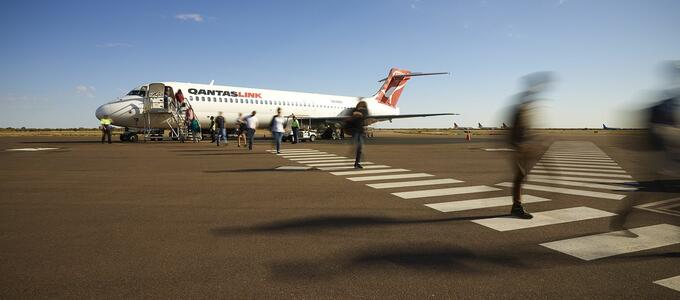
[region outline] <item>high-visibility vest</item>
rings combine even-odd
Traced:
[[[108,118],[103,118],[100,120],[100,124],[104,126],[108,126],[111,125],[112,121],[112,119]]]
[[[291,127],[294,128],[299,128],[300,125],[299,124],[298,120],[296,119],[292,121]]]

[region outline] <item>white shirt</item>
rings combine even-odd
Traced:
[[[274,117],[273,117],[271,126],[273,131],[274,132],[278,132],[282,133],[285,132],[284,129],[284,117],[282,116],[276,116]]]
[[[258,120],[256,116],[250,115],[249,116],[245,118],[246,124],[248,129],[256,129],[258,124]]]

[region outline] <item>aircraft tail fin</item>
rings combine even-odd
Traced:
[[[398,101],[407,82],[411,77],[418,76],[449,74],[448,72],[425,73],[413,72],[407,70],[395,68],[391,68],[387,77],[378,82],[384,82],[378,92],[374,97],[379,102],[392,107],[396,108]]]

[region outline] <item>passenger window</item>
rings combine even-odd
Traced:
[[[205,97],[203,95],[201,98],[202,101],[205,101]]]

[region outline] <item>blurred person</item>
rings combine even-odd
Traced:
[[[653,167],[656,171],[651,181],[647,183],[647,187],[639,187],[651,191],[677,191],[677,187],[673,187],[680,178],[680,126],[678,118],[680,113],[680,60],[667,63],[669,87],[660,93],[660,100],[643,112],[646,116],[647,140],[652,151],[652,155],[655,162]],[[639,190],[623,200],[616,216],[612,217],[610,224],[610,230],[625,230],[629,236],[635,237],[637,235],[629,231],[625,225],[633,207],[641,196]]]
[[[529,161],[538,154],[536,142],[532,140],[530,131],[532,124],[532,120],[531,112],[534,108],[535,101],[539,100],[537,96],[546,89],[551,80],[551,74],[547,72],[540,72],[527,75],[523,78],[525,86],[525,91],[521,92],[518,97],[517,102],[513,110],[513,121],[509,137],[511,146],[515,151],[514,162],[515,172],[512,191],[512,197],[513,203],[510,214],[523,219],[530,219],[534,217],[525,210],[522,204],[521,193],[521,188],[527,175]]]
[[[348,120],[346,121],[345,128],[352,136],[352,141],[355,148],[355,160],[354,167],[360,169],[364,167],[360,164],[361,158],[365,136],[365,121],[369,114],[366,101],[361,101],[357,103],[357,104]]]
[[[211,139],[211,143],[214,143],[216,140],[216,125],[214,116],[210,116],[210,123],[209,128]]]
[[[298,142],[299,136],[300,124],[298,120],[294,114],[292,116],[291,130],[292,128],[293,136],[292,143],[295,144],[299,143]]]
[[[111,125],[113,121],[114,120],[110,119],[108,115],[104,115],[102,119],[100,119],[100,128],[102,132],[101,142],[102,144],[105,142],[105,138],[108,138],[108,143],[110,144],[112,143],[111,138],[112,129],[112,125]]]
[[[217,131],[216,144],[219,148],[220,142],[222,140],[224,140],[225,144],[226,147],[227,143],[227,136],[225,124],[226,122],[225,118],[223,116],[223,112],[220,111],[215,119],[216,129]]]
[[[241,140],[243,140],[243,144],[245,148],[247,143],[246,138],[247,129],[245,121],[243,120],[242,113],[239,113],[236,122],[235,126],[237,135],[237,146],[241,148]]]
[[[245,124],[246,122],[247,131],[248,149],[251,150],[253,149],[254,138],[258,123],[258,119],[256,116],[256,111],[252,111],[252,113],[244,118]]]
[[[273,135],[276,150],[277,154],[280,154],[281,141],[284,133],[285,132],[284,128],[285,128],[284,118],[281,113],[283,110],[279,107],[276,115],[272,117],[270,125],[270,129]]]
[[[191,126],[190,126],[192,134],[192,138],[193,142],[194,143],[198,142],[198,135],[200,134],[201,130],[200,125],[198,119],[194,117],[191,121]]]

